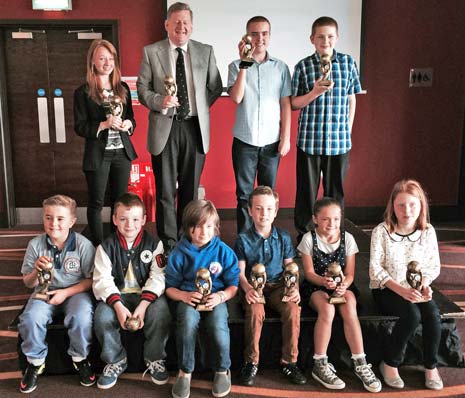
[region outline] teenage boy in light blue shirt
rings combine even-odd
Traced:
[[[233,165],[236,182],[237,213],[237,233],[246,231],[253,224],[248,212],[248,198],[254,188],[256,178],[259,185],[265,185],[274,188],[280,159],[288,153],[290,148],[290,134],[291,112],[290,102],[291,86],[289,69],[285,63],[270,55],[267,51],[271,33],[271,26],[269,20],[262,16],[255,16],[246,23],[247,34],[252,38],[253,64],[248,68],[239,59],[229,64],[228,91],[231,98],[237,105],[236,116],[233,132],[234,138],[232,150]],[[245,41],[241,40],[239,44],[239,54],[243,59]]]

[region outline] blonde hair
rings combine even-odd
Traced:
[[[219,235],[220,220],[216,209],[212,202],[208,200],[194,200],[189,202],[185,208],[183,213],[182,222],[185,235],[190,239],[192,238],[191,231],[192,233],[192,229],[199,225],[202,225],[212,218],[215,225],[215,235]]]
[[[412,179],[406,179],[397,182],[394,186],[387,204],[384,214],[384,220],[388,227],[389,232],[393,232],[398,221],[394,211],[394,202],[397,196],[401,193],[407,193],[417,198],[420,202],[421,207],[419,216],[416,222],[416,228],[420,230],[425,230],[429,221],[429,209],[427,195],[419,182]]]
[[[42,205],[43,209],[47,206],[61,206],[69,209],[70,213],[73,218],[76,218],[76,213],[77,205],[75,200],[68,196],[60,194],[59,194],[52,196],[44,200],[43,199]]]
[[[123,104],[125,104],[127,92],[121,83],[121,74],[118,56],[117,57],[117,52],[113,44],[106,40],[100,39],[92,41],[87,54],[87,73],[86,78],[88,89],[88,96],[97,103],[101,105],[104,98],[102,93],[103,87],[100,86],[100,81],[97,76],[93,60],[96,52],[99,48],[103,47],[110,52],[114,60],[114,68],[110,75],[110,81],[114,95],[120,98]]]

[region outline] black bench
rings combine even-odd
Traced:
[[[360,250],[358,255],[355,282],[360,292],[358,299],[358,312],[363,334],[365,349],[369,361],[375,364],[382,360],[382,348],[385,337],[390,333],[397,317],[380,315],[368,287],[369,237],[346,219],[346,229],[354,235]],[[455,319],[465,317],[464,311],[433,287],[435,299],[440,309],[442,320],[442,334],[439,355],[440,366],[464,366],[464,357],[460,347],[460,342]],[[47,359],[47,372],[51,374],[61,374],[73,371],[72,363],[66,352],[69,344],[67,334],[60,319],[56,319],[48,328],[47,342],[49,346],[49,355]],[[260,368],[277,367],[281,355],[281,324],[279,315],[267,309],[260,344]],[[228,302],[231,339],[231,357],[233,370],[239,369],[243,361],[244,334],[243,329],[244,320],[242,307],[237,297]],[[312,366],[313,346],[313,329],[317,315],[303,302],[301,318],[301,330],[299,344],[299,362],[304,369]],[[350,352],[345,340],[341,319],[337,316],[333,325],[333,333],[328,354],[331,361],[337,366],[351,366]],[[138,372],[145,370],[142,355],[144,337],[141,331],[134,333],[122,331],[122,340],[128,352],[128,372]],[[405,364],[417,364],[422,363],[421,325],[408,344],[405,360]],[[205,334],[200,332],[199,339],[196,369],[201,370],[209,367],[209,343]],[[171,336],[167,344],[167,364],[169,369],[176,369],[176,350],[173,324]],[[95,337],[90,359],[96,370],[102,369],[103,365],[100,360],[100,347]],[[18,346],[19,360],[21,369],[25,369],[26,361],[20,349],[21,340],[19,336]],[[17,330],[18,315],[9,327],[10,330]],[[199,345],[208,349],[199,350]],[[176,304],[171,302],[172,307]]]

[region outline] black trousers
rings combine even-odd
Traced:
[[[198,198],[198,189],[201,175],[205,161],[205,155],[203,149],[198,119],[194,117],[187,120],[174,120],[166,146],[160,154],[156,156],[152,155],[152,164],[155,178],[156,194],[156,225],[158,236],[162,240],[166,251],[172,249],[177,241],[182,224],[182,213],[187,204],[192,200]]]
[[[423,359],[425,368],[430,369],[436,368],[438,360],[437,357],[441,335],[441,320],[439,310],[434,300],[423,303],[412,303],[404,299],[396,293],[386,287],[385,289],[373,289],[372,291],[375,302],[383,314],[390,315],[394,315],[399,317],[385,346],[384,360],[389,366],[398,367],[402,364],[407,344],[409,339],[414,333],[419,324],[422,323],[423,347]]]
[[[97,169],[92,171],[85,171],[88,188],[88,195],[87,218],[92,242],[95,246],[99,244],[104,240],[101,213],[104,204],[105,194],[107,186],[109,183],[111,206],[111,214],[113,214],[113,205],[117,198],[127,192],[129,176],[130,175],[131,161],[127,156],[124,149],[118,149],[114,150],[106,150],[104,156],[101,166]]]
[[[343,183],[349,167],[349,152],[341,155],[310,155],[298,148],[297,149],[296,174],[296,193],[294,217],[294,222],[298,235],[299,242],[304,234],[308,231],[311,225],[313,208],[317,198],[321,175],[323,176],[323,182],[324,196],[335,198],[340,201],[342,207],[344,195]]]

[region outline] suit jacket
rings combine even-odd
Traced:
[[[150,110],[147,145],[148,151],[154,155],[160,154],[166,145],[173,121],[174,108],[169,109],[166,114],[162,114],[162,102],[165,95],[164,84],[164,77],[172,74],[169,51],[170,47],[168,39],[144,47],[142,61],[137,82],[139,101]],[[189,39],[188,50],[191,61],[193,82],[195,90],[195,97],[204,153],[208,153],[210,141],[210,107],[221,94],[223,88],[220,74],[216,65],[216,61],[212,46]]]
[[[97,138],[97,134],[100,122],[107,120],[104,107],[98,104],[90,98],[87,92],[87,83],[75,90],[74,97],[74,127],[77,134],[85,138],[85,147],[83,163],[83,171],[92,171],[98,169],[101,165],[104,156],[108,133],[108,129],[101,130]],[[126,103],[123,108],[122,120],[128,119],[132,122],[133,128],[132,133],[136,125],[133,112],[130,91],[126,83],[121,82],[127,92],[126,99]],[[129,137],[129,132],[123,131],[119,133],[127,156],[131,161],[138,157]]]

